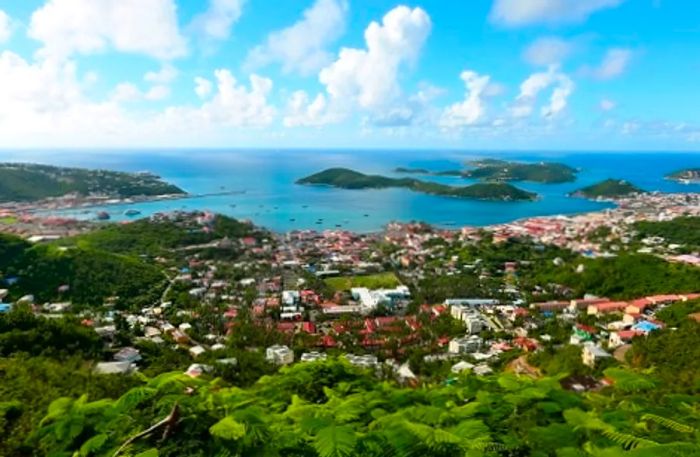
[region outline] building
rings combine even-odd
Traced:
[[[628,305],[628,302],[622,301],[609,301],[605,302],[587,306],[587,315],[595,315],[612,313],[617,312],[624,312]]]
[[[277,365],[285,365],[293,363],[294,359],[294,354],[292,350],[288,347],[284,345],[274,345],[266,348],[266,359],[270,362]]]
[[[600,347],[591,343],[589,343],[584,345],[582,352],[582,362],[586,365],[590,367],[595,367],[600,360],[606,359],[611,357],[611,355]]]
[[[479,298],[453,298],[451,299],[447,299],[444,301],[444,305],[450,307],[455,306],[478,307],[496,306],[500,303],[497,299]]]
[[[401,285],[393,289],[383,289],[371,290],[361,287],[351,289],[351,294],[354,300],[358,302],[364,312],[368,312],[377,308],[380,304],[392,307],[397,305],[400,301],[410,299],[410,290],[405,286]]]
[[[313,352],[303,353],[300,360],[303,362],[311,362],[319,360],[326,360],[327,356],[325,353],[321,353],[317,351],[311,351]]]
[[[461,337],[452,339],[449,343],[448,350],[451,353],[459,354],[464,353],[472,353],[478,351],[481,347],[483,342],[482,339],[475,335],[473,335],[466,337]]]
[[[116,361],[114,362],[100,362],[95,366],[94,371],[99,374],[129,374],[136,371],[136,365],[128,361]]]
[[[610,348],[616,348],[623,345],[631,342],[634,337],[639,336],[644,333],[640,331],[630,330],[621,330],[616,332],[611,332],[609,336],[608,344]]]
[[[372,368],[378,366],[378,360],[376,356],[372,355],[362,355],[346,354],[345,357],[352,365],[363,368]]]
[[[451,372],[455,374],[458,374],[464,371],[473,369],[474,365],[470,363],[465,361],[461,361],[451,367]]]

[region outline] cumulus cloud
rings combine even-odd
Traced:
[[[631,60],[633,55],[632,50],[621,48],[613,48],[608,50],[599,66],[592,68],[584,68],[584,73],[589,75],[596,79],[603,80],[607,80],[615,78],[623,74]]]
[[[540,112],[541,116],[547,118],[555,116],[560,113],[566,108],[568,98],[574,90],[575,85],[569,76],[561,72],[557,65],[551,65],[546,72],[540,72],[532,74],[520,85],[520,90],[514,104],[511,108],[511,116],[518,118],[528,117],[533,113],[536,106],[539,94],[547,89],[552,88],[549,100],[546,104],[542,106]]]
[[[195,87],[195,92],[199,98],[205,98],[207,97],[212,93],[213,85],[211,81],[205,78],[201,77],[194,77]]]
[[[544,66],[561,63],[572,53],[573,49],[572,43],[557,37],[543,37],[538,39],[528,46],[524,52],[523,57],[525,61],[533,65]]]
[[[207,10],[194,18],[192,25],[195,29],[207,38],[219,40],[223,40],[229,37],[232,27],[241,17],[244,0],[210,0],[209,5]]]
[[[163,84],[163,85],[171,83],[178,76],[178,72],[176,68],[169,64],[164,64],[159,71],[151,71],[147,72],[144,76],[144,80],[156,84]]]
[[[327,46],[337,40],[344,32],[348,7],[347,0],[317,0],[314,4],[303,13],[303,17],[291,26],[271,33],[263,44],[257,46],[251,50],[246,60],[246,66],[255,68],[260,67],[273,63],[281,64],[284,72],[297,72],[303,75],[307,75],[317,71],[332,60],[332,56],[327,50]]]
[[[333,99],[354,103],[365,109],[375,109],[381,107],[399,95],[398,73],[402,65],[413,61],[417,58],[426,40],[431,28],[431,21],[426,12],[420,8],[411,9],[405,6],[399,6],[386,13],[381,24],[373,21],[365,31],[366,49],[342,48],[336,61],[320,71],[319,79]]]
[[[487,91],[490,81],[490,76],[486,75],[480,75],[476,72],[467,70],[462,72],[460,76],[464,83],[466,88],[464,101],[459,102],[448,106],[443,113],[440,122],[440,127],[451,128],[460,127],[472,125],[480,121],[485,116],[485,106],[483,98]]]
[[[602,10],[617,7],[625,0],[495,0],[490,15],[492,22],[507,26],[515,27],[536,24],[553,24],[582,22],[595,12]]]
[[[0,10],[0,44],[4,43],[4,42],[8,41],[12,33],[12,22],[10,17],[2,10]]]
[[[110,47],[118,51],[146,55],[161,59],[171,59],[186,54],[186,41],[179,31],[174,0],[50,0],[32,14],[28,32],[30,37],[44,43],[40,55],[64,58],[76,53],[85,54],[103,52]]]
[[[283,125],[287,127],[312,126],[320,126],[338,121],[338,114],[329,109],[326,97],[320,93],[311,101],[308,94],[304,91],[300,90],[293,93],[288,100],[286,113],[283,119]]]

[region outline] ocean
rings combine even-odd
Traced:
[[[0,160],[43,163],[64,166],[111,169],[130,172],[149,171],[193,194],[228,193],[223,195],[117,205],[55,212],[59,215],[91,219],[100,211],[107,211],[115,221],[134,219],[124,214],[128,209],[137,209],[142,217],[159,212],[178,210],[207,210],[249,220],[278,232],[300,229],[317,229],[342,228],[362,232],[376,231],[391,221],[421,221],[443,227],[482,226],[507,222],[528,217],[589,212],[611,207],[610,203],[595,202],[566,196],[569,192],[608,178],[625,179],[645,190],[668,192],[700,192],[699,184],[681,184],[664,179],[664,175],[682,168],[700,167],[700,153],[627,153],[505,152],[345,150],[149,150],[0,151]],[[541,198],[533,202],[487,202],[426,195],[404,189],[350,190],[296,185],[295,180],[330,167],[345,167],[368,173],[397,176],[392,170],[398,166],[445,170],[459,168],[468,160],[486,157],[530,162],[539,161],[560,162],[581,169],[576,182],[561,184],[513,183],[524,189],[537,192]],[[455,185],[467,185],[474,181],[456,177],[417,177]]]

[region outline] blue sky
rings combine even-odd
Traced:
[[[0,147],[315,147],[597,150],[698,150],[700,137],[700,2],[669,0],[476,0],[457,2],[430,0],[412,2],[341,0],[274,1],[268,0],[0,0]]]

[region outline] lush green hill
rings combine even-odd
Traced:
[[[2,276],[15,276],[20,280],[9,289],[15,298],[25,294],[33,294],[39,303],[60,300],[72,301],[75,305],[100,305],[109,297],[119,297],[117,304],[123,306],[137,307],[155,302],[164,286],[165,278],[158,266],[142,261],[138,258],[116,254],[87,247],[75,247],[66,249],[51,245],[30,245],[12,237],[4,236],[0,239],[0,252],[11,252],[0,264]],[[60,286],[69,286],[67,291],[59,291]]]
[[[331,168],[298,180],[297,184],[316,185],[326,185],[345,189],[392,188],[405,188],[419,192],[436,195],[470,199],[489,200],[532,200],[536,198],[536,194],[528,192],[506,183],[480,183],[462,187],[451,186],[408,178],[397,179],[376,175],[367,175],[353,170],[342,168]]]
[[[585,187],[574,192],[572,195],[588,198],[604,198],[602,199],[622,197],[633,194],[646,192],[626,180],[607,179],[607,180]]]
[[[60,196],[70,193],[75,193],[85,196],[92,194],[101,194],[117,197],[152,196],[171,194],[183,194],[184,190],[163,181],[158,177],[147,173],[128,173],[112,171],[57,167],[45,165],[9,163],[0,164],[0,201],[28,201]]]
[[[528,181],[544,183],[561,183],[575,181],[577,170],[564,164],[549,162],[530,163],[512,162],[490,159],[485,160],[475,161],[469,164],[475,168],[471,170],[465,170],[462,174],[466,177],[488,180],[505,181]]]

